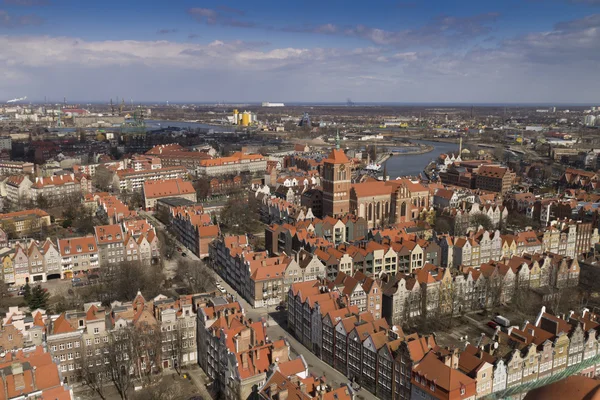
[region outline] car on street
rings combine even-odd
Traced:
[[[71,279],[72,283],[81,282],[81,278],[76,277]]]
[[[498,323],[492,320],[490,320],[487,324],[490,328],[495,329],[498,325]]]
[[[225,294],[227,292],[225,288],[221,287],[220,289],[219,287],[219,291],[223,294]]]
[[[182,252],[181,255],[182,257],[186,257],[188,255],[184,252]]]

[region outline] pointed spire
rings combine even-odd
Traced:
[[[340,143],[339,128],[337,129],[336,138],[336,149],[339,150],[340,148]]]

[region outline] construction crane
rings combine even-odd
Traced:
[[[113,116],[115,113],[115,109],[114,107],[112,97],[110,100],[111,112]]]

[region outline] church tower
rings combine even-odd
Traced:
[[[332,150],[327,159],[323,160],[323,175],[322,179],[323,185],[323,216],[327,215],[336,217],[340,217],[349,212],[350,204],[351,174],[350,165],[350,161],[345,154],[340,148],[339,143],[339,133],[336,139],[336,149]]]

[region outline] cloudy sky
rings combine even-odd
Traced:
[[[600,0],[374,0],[364,1],[314,0],[291,1],[175,0],[79,1],[63,0],[0,0],[0,101],[23,96],[33,99],[107,101],[118,96],[137,101],[310,101],[345,102],[348,97],[356,102],[573,103],[600,103]]]

